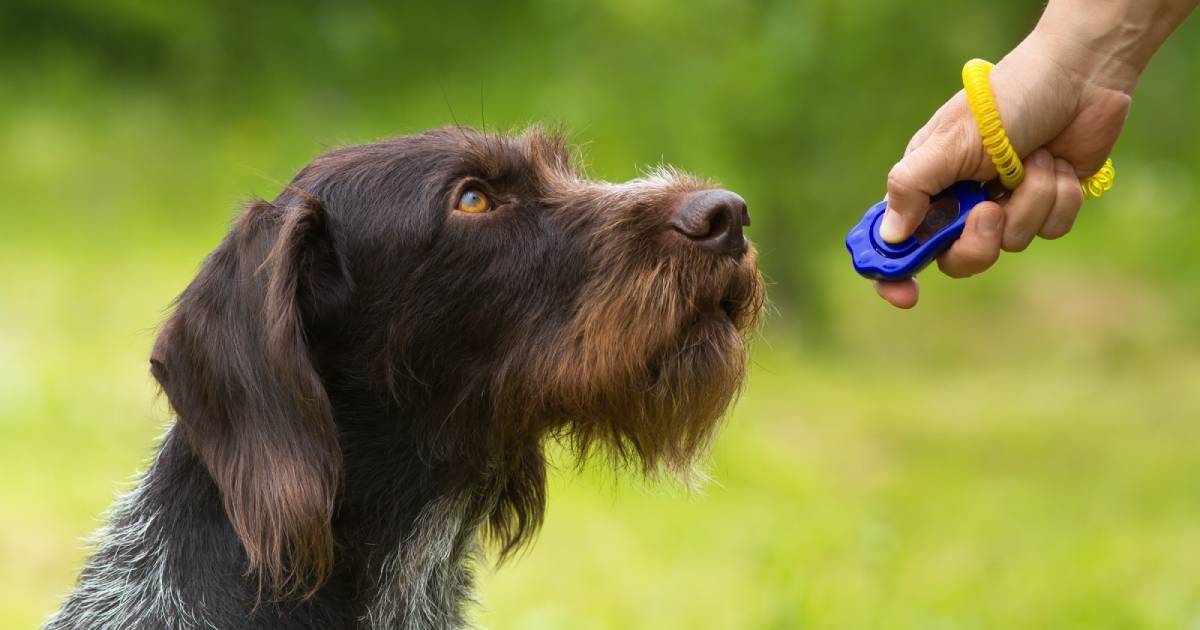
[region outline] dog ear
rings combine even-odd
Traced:
[[[333,562],[331,516],[341,470],[341,458],[329,399],[314,364],[309,342],[313,334],[334,326],[352,290],[344,262],[336,250],[327,216],[318,201],[280,209],[263,201],[250,204],[222,244],[207,259],[197,277],[178,299],[176,310],[158,337],[151,358],[151,370],[176,412],[179,426],[220,490],[225,511],[249,558],[248,574],[257,575],[260,591],[265,581],[276,595],[300,592],[311,595],[329,575]]]

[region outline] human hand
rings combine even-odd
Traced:
[[[938,268],[951,277],[966,277],[987,270],[997,259],[1001,251],[1018,252],[1024,250],[1036,235],[1053,240],[1070,231],[1084,198],[1078,180],[1099,171],[1120,134],[1131,103],[1132,82],[1126,73],[1104,71],[1111,67],[1087,48],[1038,29],[993,68],[989,81],[1011,143],[1025,163],[1026,176],[1020,187],[1000,203],[984,202],[975,207],[959,240],[938,259]],[[960,91],[939,109],[910,142],[903,159],[888,173],[888,208],[881,226],[881,235],[890,242],[903,241],[918,227],[929,207],[929,198],[959,180],[988,181],[998,173],[985,152],[964,93]],[[876,283],[876,291],[891,304],[905,309],[915,305],[919,296],[915,279]]]

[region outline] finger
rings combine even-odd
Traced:
[[[962,235],[938,261],[939,269],[948,276],[959,278],[967,277],[984,271],[992,265],[999,256],[1004,227],[1005,213],[999,205],[991,201],[978,204],[971,212]]]
[[[1015,252],[1024,251],[1042,227],[1055,204],[1057,193],[1057,177],[1054,158],[1045,149],[1038,149],[1025,160],[1025,178],[1003,206],[1005,215],[1004,231],[1001,246],[1004,251]]]
[[[910,236],[923,219],[928,210],[930,198],[978,168],[978,139],[971,120],[963,114],[948,122],[941,123],[915,148],[901,159],[889,172],[887,186],[888,205],[880,227],[880,235],[888,242],[899,242]]]
[[[1039,236],[1048,239],[1057,239],[1068,233],[1072,228],[1083,202],[1083,194],[1073,166],[1064,160],[1055,159],[1056,185],[1057,190],[1055,203],[1040,229]]]
[[[880,228],[880,234],[885,241],[896,243],[908,238],[922,221],[929,208],[930,197],[956,181],[955,172],[948,170],[949,161],[945,155],[948,150],[946,141],[933,136],[911,153],[907,155],[890,170],[887,181],[887,197],[888,203]]]
[[[903,309],[909,309],[916,305],[919,295],[919,286],[914,278],[904,280],[894,281],[874,281],[875,289],[879,296],[894,306]]]

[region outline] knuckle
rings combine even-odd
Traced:
[[[1015,208],[1009,205],[1006,209],[1006,217],[1005,228],[1001,238],[1003,251],[1020,251],[1027,247],[1040,227],[1037,221],[1045,217],[1044,212],[1026,211],[1024,206]],[[1042,208],[1049,208],[1054,204],[1052,199]]]
[[[959,264],[946,257],[938,259],[938,266],[940,271],[946,276],[957,279],[961,279],[969,277],[973,274],[959,266]]]
[[[1052,167],[1048,168],[1036,167],[1038,168],[1027,168],[1025,180],[1021,184],[1019,188],[1025,188],[1025,196],[1029,201],[1030,205],[1036,205],[1043,204],[1047,206],[1053,204],[1058,194],[1058,187],[1057,176]]]
[[[1073,222],[1069,221],[1053,221],[1046,224],[1039,233],[1040,237],[1047,240],[1056,240],[1061,238],[1067,234],[1071,229]]]
[[[1072,209],[1076,211],[1081,207],[1084,201],[1084,196],[1082,187],[1079,179],[1075,177],[1073,173],[1059,173],[1057,180],[1057,194],[1058,204],[1064,207]]]
[[[1023,251],[1029,247],[1033,234],[1022,232],[1010,235],[1006,234],[1003,239],[1002,246],[1003,251],[1014,253],[1018,253]]]
[[[1050,196],[1052,200],[1057,194],[1057,183],[1058,177],[1051,163],[1051,166],[1032,170],[1033,176],[1026,179],[1035,186],[1039,194],[1043,196]]]
[[[906,193],[912,190],[911,170],[904,159],[894,165],[890,170],[887,176],[887,186],[889,191],[893,192]]]
[[[1059,202],[1069,211],[1071,215],[1077,214],[1081,208],[1084,201],[1083,192],[1081,187],[1078,181],[1072,179],[1065,183],[1062,188],[1058,193]]]
[[[990,160],[982,144],[982,140],[972,118],[960,119],[954,129],[953,147],[962,157],[963,172],[979,174],[991,169]]]
[[[957,278],[965,278],[987,270],[997,259],[999,255],[999,249],[977,246],[970,246],[952,250],[939,259],[939,267],[946,275]]]
[[[990,267],[998,258],[999,254],[999,248],[977,246],[964,249],[961,256],[964,268],[971,273],[978,273],[983,271]]]
[[[976,272],[981,272],[991,267],[998,260],[1000,253],[1000,248],[995,248],[983,253],[976,261],[977,265]]]
[[[963,272],[952,263],[947,261],[946,257],[941,257],[937,262],[939,270],[945,275],[951,278],[959,279],[967,277],[971,275]]]
[[[910,154],[920,147],[930,136],[932,132],[931,129],[932,121],[930,121],[913,135],[907,145],[904,154],[906,156]]]

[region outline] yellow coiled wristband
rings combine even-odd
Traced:
[[[1024,180],[1024,165],[1013,148],[1004,129],[990,86],[989,77],[993,64],[980,59],[972,59],[965,64],[962,70],[964,90],[986,152],[998,171],[1000,183],[1008,190],[1013,190]],[[1085,199],[1099,197],[1112,188],[1115,177],[1115,171],[1111,158],[1107,160],[1098,172],[1080,182]]]

